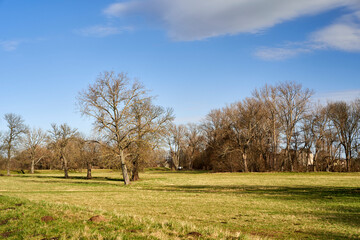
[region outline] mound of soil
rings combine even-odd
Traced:
[[[6,223],[10,220],[9,219],[5,219],[5,220],[0,221],[0,226],[3,225],[8,224]]]
[[[51,216],[43,216],[41,219],[41,221],[46,222],[54,221],[55,219]]]
[[[89,221],[94,222],[100,222],[107,221],[105,217],[100,215],[98,215],[91,217],[89,220]]]
[[[4,232],[1,234],[0,235],[1,236],[4,238],[8,238],[9,237],[18,231],[7,231],[9,232]]]
[[[16,217],[12,217],[14,218],[8,218],[1,221],[0,222],[0,226],[7,224],[9,220],[18,220],[18,218]]]
[[[200,237],[203,235],[201,233],[197,232],[191,232],[186,235],[188,236],[196,237]]]
[[[0,211],[10,210],[14,210],[16,208],[12,207],[7,207],[9,208],[0,209]]]

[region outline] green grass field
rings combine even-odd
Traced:
[[[153,169],[141,174],[142,179],[128,186],[123,185],[120,172],[113,172],[109,170],[94,170],[92,180],[85,180],[85,173],[70,173],[71,179],[62,179],[63,172],[41,171],[34,175],[26,174],[0,177],[0,238],[9,239],[198,239],[360,239],[360,173],[237,173],[173,172],[162,169]],[[90,222],[90,217],[102,214],[106,220],[102,222]],[[45,216],[50,216],[54,219],[48,222],[40,220]]]

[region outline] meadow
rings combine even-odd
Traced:
[[[9,239],[360,239],[360,173],[214,173],[198,171],[180,171],[174,172],[161,168],[146,170],[141,176],[141,180],[128,186],[123,185],[120,172],[108,170],[93,170],[93,179],[87,181],[85,172],[70,172],[70,179],[64,179],[62,171],[39,171],[34,174],[14,174],[10,177],[0,176],[0,238]],[[92,216],[103,216],[103,221],[89,221]]]

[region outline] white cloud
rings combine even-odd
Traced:
[[[327,47],[347,51],[360,51],[360,12],[355,12],[355,13],[347,15],[339,20],[335,23],[327,27],[312,34],[311,39],[315,42],[323,45]]]
[[[109,26],[108,26],[97,25],[93,26],[85,28],[78,30],[76,30],[76,34],[77,33],[84,36],[101,37],[106,37],[112,35],[116,35],[121,33],[126,30],[129,30],[129,28],[121,28]]]
[[[242,33],[255,33],[260,32],[275,25],[301,16],[318,13],[340,7],[346,7],[351,13],[344,16],[332,24],[309,35],[308,39],[301,43],[279,45],[275,47],[262,47],[256,50],[254,56],[266,60],[282,60],[294,57],[306,53],[310,53],[317,50],[334,49],[346,51],[360,51],[360,0],[266,0],[151,0],[129,0],[112,4],[104,10],[104,14],[110,17],[140,16],[160,24],[168,33],[173,40],[184,41],[200,40],[223,35],[232,35]]]
[[[1,41],[0,39],[0,47],[5,51],[12,51],[16,50],[18,46],[21,42],[20,40],[13,40]]]
[[[302,53],[308,53],[317,50],[326,50],[333,49],[351,52],[360,52],[360,11],[358,11],[353,13],[345,15],[332,24],[311,34],[308,41],[301,43],[293,43],[296,47],[286,45],[278,47],[263,47],[256,50],[254,54],[255,56],[264,60],[281,60],[297,56]]]
[[[133,0],[133,1],[114,3],[103,11],[108,16],[119,17],[129,15],[141,15],[146,17],[151,20],[159,21],[166,29],[171,38],[184,41],[199,40],[222,35],[244,33],[255,33],[285,21],[290,20],[308,14],[313,14],[335,8],[340,7],[352,7],[356,5],[360,5],[359,0],[257,0],[158,0]]]

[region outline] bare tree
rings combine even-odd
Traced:
[[[268,129],[271,134],[271,149],[273,157],[272,158],[272,163],[271,165],[273,170],[275,170],[277,163],[277,156],[279,145],[279,137],[281,126],[279,119],[279,108],[278,104],[279,95],[277,87],[273,86],[265,85],[262,89],[257,89],[253,92],[253,96],[257,99],[262,102],[265,107],[264,110],[268,112],[266,122],[267,120]]]
[[[299,163],[300,163],[297,170],[302,170],[304,166],[306,167],[306,171],[309,171],[309,164],[311,164],[311,162],[315,162],[313,157],[312,156],[312,149],[315,143],[316,139],[316,133],[314,127],[315,123],[316,124],[314,112],[311,112],[307,114],[304,114],[304,116],[300,122],[300,126],[298,131],[295,132],[293,141],[295,145],[293,149],[298,149],[300,150],[295,153],[298,157],[300,155]],[[314,164],[313,163],[314,169],[316,172],[316,168]]]
[[[7,123],[7,127],[8,129],[6,133],[5,132],[4,137],[3,142],[4,140],[3,148],[6,152],[7,158],[6,157],[7,172],[8,177],[10,174],[10,164],[13,153],[15,149],[19,143],[19,139],[20,140],[22,135],[26,132],[27,128],[24,123],[24,121],[22,117],[18,115],[11,113],[7,114],[5,114],[4,118]]]
[[[94,128],[103,133],[109,140],[115,144],[116,153],[118,154],[121,165],[123,177],[125,185],[131,184],[126,164],[124,151],[129,148],[131,144],[136,142],[137,140],[136,132],[137,120],[132,109],[135,105],[148,99],[147,92],[144,88],[143,85],[136,81],[131,81],[125,73],[116,74],[113,72],[104,72],[96,79],[95,83],[91,85],[85,90],[79,93],[78,102],[81,113],[94,119]]]
[[[239,150],[242,154],[243,164],[244,168],[243,171],[248,173],[248,154],[251,147],[257,143],[259,145],[255,147],[260,147],[258,141],[261,135],[264,130],[264,125],[266,117],[264,109],[264,105],[259,101],[253,98],[246,98],[243,102],[239,102],[233,105],[229,109],[229,113],[231,121],[231,127],[233,134],[234,146],[234,150]]]
[[[313,161],[313,169],[315,173],[317,170],[318,161],[319,155],[321,152],[325,152],[325,146],[327,141],[328,141],[326,137],[327,132],[329,132],[328,125],[329,121],[326,112],[326,108],[320,105],[316,105],[312,110],[309,115],[310,123],[309,122],[310,131],[309,135],[311,135],[312,139],[313,140],[309,140],[313,146],[314,150]],[[328,147],[327,151],[328,151],[330,155],[330,160],[331,158],[331,149],[330,151]],[[330,141],[330,147],[333,143],[333,141]],[[327,170],[328,168],[330,166],[327,166]]]
[[[51,125],[52,129],[49,131],[51,144],[54,149],[59,157],[60,161],[63,165],[64,171],[64,177],[67,178],[69,177],[68,172],[68,160],[65,153],[66,148],[71,140],[77,135],[77,129],[73,129],[65,123],[59,126],[55,124]]]
[[[185,139],[187,147],[188,168],[191,169],[193,168],[193,164],[195,156],[204,148],[203,144],[204,140],[204,138],[201,132],[200,126],[195,124],[188,124],[187,126],[187,130],[185,134]]]
[[[29,151],[31,163],[31,169],[30,171],[33,175],[35,166],[44,156],[38,156],[37,160],[36,157],[38,151],[42,144],[44,144],[46,139],[47,139],[47,134],[40,129],[41,128],[35,129],[29,129],[27,130],[23,139],[23,143],[26,149],[30,150]]]
[[[360,118],[360,114],[359,99],[349,104],[342,101],[331,103],[328,106],[328,115],[337,132],[339,139],[340,144],[343,146],[345,152],[346,160],[346,165],[347,171],[351,171],[351,160],[357,135],[359,132],[360,122],[359,124]]]
[[[101,157],[101,146],[99,141],[93,140],[87,140],[83,135],[79,134],[75,139],[76,144],[78,149],[78,161],[80,162],[81,166],[85,165],[87,170],[87,179],[91,179],[92,177],[92,168],[94,164],[98,164]]]
[[[286,141],[286,145],[287,165],[290,165],[290,170],[293,171],[294,169],[294,159],[292,159],[290,151],[291,141],[294,135],[297,125],[302,118],[307,109],[310,97],[313,95],[313,91],[307,89],[303,89],[301,84],[298,84],[294,82],[285,82],[278,85],[279,97],[278,108],[279,106],[279,116],[283,129]]]
[[[153,105],[150,98],[143,101],[136,101],[137,103],[132,106],[132,112],[136,120],[135,126],[136,130],[135,133],[136,141],[134,145],[135,153],[132,159],[132,167],[131,180],[135,181],[139,179],[139,172],[141,168],[141,163],[144,162],[144,154],[140,154],[147,150],[145,149],[151,150],[155,149],[158,145],[159,141],[165,133],[166,130],[171,122],[174,118],[172,109],[165,109],[162,107]]]
[[[168,132],[167,141],[168,145],[170,149],[171,159],[172,157],[171,167],[173,170],[177,170],[181,165],[180,158],[181,160],[181,154],[182,154],[184,150],[186,127],[183,125],[178,125],[172,124],[169,128]]]
[[[208,147],[213,148],[215,148],[217,138],[222,135],[221,132],[222,132],[223,124],[223,115],[224,115],[221,109],[214,109],[216,110],[211,110],[209,114],[207,114],[201,126],[201,127],[205,134],[204,134]]]
[[[237,156],[234,159],[234,153],[230,135],[231,135],[231,123],[229,118],[229,114],[227,114],[227,108],[222,109],[216,109],[211,111],[205,118],[201,126],[203,133],[204,138],[206,142],[205,149],[206,163],[202,164],[208,169],[212,169],[216,171],[218,170],[223,171],[232,171],[232,172],[237,170],[236,166],[239,159]]]
[[[83,149],[84,153],[84,158],[86,162],[87,170],[87,179],[91,179],[92,177],[92,168],[95,163],[99,161],[100,157],[100,146],[96,142],[88,141],[87,141]]]

